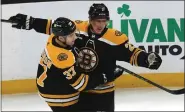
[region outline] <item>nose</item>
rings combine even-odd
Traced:
[[[99,27],[104,27],[105,25],[105,23],[103,22],[99,22]]]

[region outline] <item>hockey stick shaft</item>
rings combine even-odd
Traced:
[[[125,72],[129,73],[129,74],[134,76],[146,82],[159,88],[169,93],[176,95],[180,94],[184,94],[185,92],[185,88],[177,90],[171,90],[164,87],[149,80],[131,71],[125,68],[124,67]]]
[[[1,19],[1,22],[12,23],[12,21],[11,20]]]

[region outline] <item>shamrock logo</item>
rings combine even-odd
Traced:
[[[122,14],[121,17],[124,15],[128,17],[129,15],[130,17],[131,11],[130,9],[129,11],[129,5],[125,4],[123,4],[122,7],[118,7],[117,9],[117,13],[120,14]]]

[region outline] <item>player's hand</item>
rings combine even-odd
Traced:
[[[151,69],[158,69],[160,66],[162,62],[162,60],[160,56],[156,53],[154,52],[152,52],[148,54],[147,60],[148,68]]]
[[[116,80],[119,76],[121,76],[125,70],[124,68],[118,65],[116,65],[116,67],[114,71],[114,74]]]
[[[12,21],[12,27],[19,29],[24,29],[28,30],[32,29],[34,18],[30,16],[18,13],[17,15],[13,16],[12,16],[8,19]]]
[[[125,72],[124,68],[118,65],[117,64],[115,70],[114,68],[114,73],[112,74],[103,74],[104,82],[105,83],[114,81],[116,79],[123,74],[124,70]]]

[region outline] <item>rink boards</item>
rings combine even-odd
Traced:
[[[2,94],[7,94],[22,93],[37,92],[36,83],[35,79],[23,79],[21,80],[16,80],[2,81]],[[144,74],[140,76],[142,76],[150,80],[166,87],[184,87],[184,73],[161,73],[156,74]],[[117,88],[128,88],[151,87],[155,87],[135,77],[128,74],[123,74],[122,76],[115,81],[116,87]]]

